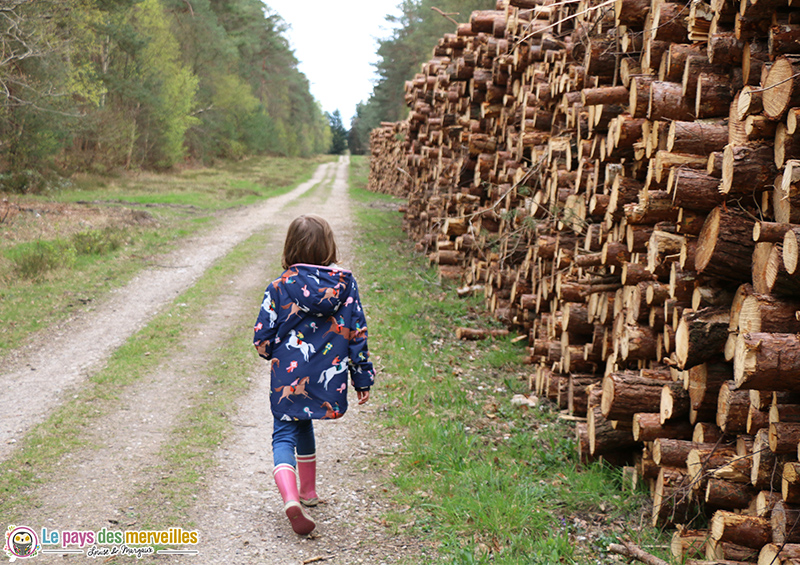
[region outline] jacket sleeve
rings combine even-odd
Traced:
[[[352,299],[354,299],[353,306],[353,312],[351,320],[351,331],[356,331],[349,343],[350,369],[351,379],[356,390],[368,390],[374,383],[375,372],[369,356],[367,326],[366,319],[360,299],[357,285],[353,279]]]
[[[254,328],[255,331],[253,343],[259,355],[263,358],[267,360],[271,359],[274,346],[274,340],[277,334],[277,303],[274,296],[275,291],[271,283],[267,288],[264,294],[264,298]]]

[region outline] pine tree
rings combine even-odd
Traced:
[[[333,113],[328,115],[332,138],[329,154],[341,155],[348,149],[347,136],[347,132],[343,125],[340,112],[337,108]]]

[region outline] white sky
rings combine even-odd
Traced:
[[[290,26],[287,36],[299,62],[299,69],[308,78],[312,95],[322,104],[323,110],[332,113],[338,109],[341,114],[344,127],[348,129],[357,104],[368,99],[372,91],[376,76],[373,64],[377,62],[377,40],[389,37],[391,29],[384,17],[388,14],[399,14],[398,6],[402,0],[264,0],[265,4],[280,15]]]

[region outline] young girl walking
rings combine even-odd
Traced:
[[[274,464],[274,479],[284,501],[284,510],[295,532],[301,535],[309,534],[316,526],[302,507],[318,505],[316,490],[316,445],[313,426],[313,419],[334,419],[343,416],[347,408],[347,376],[351,378],[360,405],[368,401],[375,374],[368,352],[366,322],[355,278],[351,272],[337,266],[337,250],[332,230],[324,219],[315,215],[301,215],[290,224],[284,246],[281,276],[268,285],[255,327],[254,344],[259,355],[270,362],[271,372],[270,398],[274,422],[272,440]]]

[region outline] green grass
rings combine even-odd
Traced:
[[[366,156],[360,155],[354,155],[350,157],[349,179],[348,180],[351,191],[351,196],[353,196],[352,191],[355,190],[363,190],[367,187],[369,171],[369,160]]]
[[[31,488],[46,481],[63,456],[78,449],[99,447],[88,442],[87,433],[96,419],[117,408],[119,395],[129,386],[156,369],[169,353],[179,350],[186,335],[198,330],[203,318],[202,314],[223,290],[235,272],[249,262],[263,243],[263,233],[249,238],[207,271],[197,284],[180,296],[165,310],[115,352],[104,369],[77,390],[44,421],[27,434],[11,457],[0,464],[0,515],[11,517],[36,502],[28,497]],[[253,321],[237,324],[228,344],[215,352],[208,368],[207,382],[190,402],[192,407],[165,448],[166,461],[159,477],[168,477],[150,486],[143,511],[150,516],[164,515],[163,500],[170,500],[170,512],[180,512],[188,506],[199,475],[211,462],[212,455],[231,425],[227,416],[234,408],[233,402],[249,385],[247,378],[254,361],[251,344],[241,338],[241,329]],[[168,525],[168,519],[158,524]]]
[[[116,208],[119,202],[164,205],[146,208],[154,221],[138,225],[121,225],[114,228],[73,230],[61,236],[44,238],[33,230],[10,229],[16,240],[0,240],[0,360],[9,351],[22,345],[30,335],[64,319],[76,311],[97,300],[110,290],[126,283],[156,255],[167,251],[183,238],[214,223],[213,213],[217,210],[250,203],[286,192],[310,178],[318,163],[331,161],[332,156],[322,156],[312,159],[298,159],[267,157],[253,158],[212,169],[198,169],[169,174],[141,173],[136,176],[116,177],[84,177],[74,181],[72,187],[43,196],[26,197],[25,206],[35,207],[37,202],[62,202],[99,201]]]
[[[57,199],[70,202],[83,201],[119,201],[127,203],[185,207],[210,210],[246,205],[287,192],[302,182],[310,178],[318,164],[332,160],[332,156],[325,155],[309,159],[274,157],[254,157],[238,162],[230,162],[214,168],[191,169],[169,174],[143,173],[115,178],[84,177],[75,181],[73,189],[56,194]]]
[[[639,521],[635,517],[647,511],[649,497],[646,492],[621,491],[621,469],[598,463],[583,465],[578,462],[572,425],[559,420],[557,410],[545,401],[530,411],[512,406],[509,399],[516,393],[527,393],[527,372],[520,360],[524,348],[508,339],[475,343],[456,341],[454,335],[456,326],[492,326],[478,299],[459,300],[451,288],[441,285],[423,257],[414,256],[400,229],[401,217],[385,204],[393,199],[356,192],[355,198],[364,203],[357,218],[363,233],[358,254],[365,267],[360,282],[370,325],[370,349],[379,362],[376,395],[385,406],[380,422],[403,444],[393,463],[392,492],[399,508],[409,508],[407,512],[392,512],[385,518],[397,528],[413,519],[417,533],[437,543],[441,563],[470,564],[606,563],[605,546],[622,535],[631,535],[653,553],[667,555],[653,545],[664,544],[655,530],[638,531]]]
[[[74,235],[69,239],[41,240],[8,246],[0,255],[5,258],[4,267],[0,266],[0,358],[10,350],[20,346],[31,334],[60,321],[76,311],[97,300],[107,292],[126,283],[140,270],[148,265],[151,257],[169,250],[182,238],[209,224],[209,218],[197,218],[187,222],[162,225],[156,229],[135,227],[110,230],[98,233],[84,232]]]
[[[243,339],[243,328],[251,327],[255,314],[251,314],[233,324],[230,334],[214,352],[205,370],[205,382],[188,401],[192,409],[185,412],[161,449],[160,458],[163,462],[153,474],[152,480],[139,486],[142,497],[141,518],[148,527],[164,527],[176,523],[189,523],[188,509],[198,501],[198,484],[203,484],[204,476],[216,462],[215,455],[228,436],[232,428],[230,416],[237,411],[236,400],[250,388],[254,365],[263,365],[262,361],[255,356],[250,339]],[[252,261],[263,245],[264,233],[253,236],[236,247],[209,276],[206,284],[201,284],[188,291],[186,298],[200,303],[204,302],[203,296],[217,296],[234,271]],[[253,303],[256,310],[261,298],[254,295]],[[272,270],[277,272],[279,266],[276,261]]]

